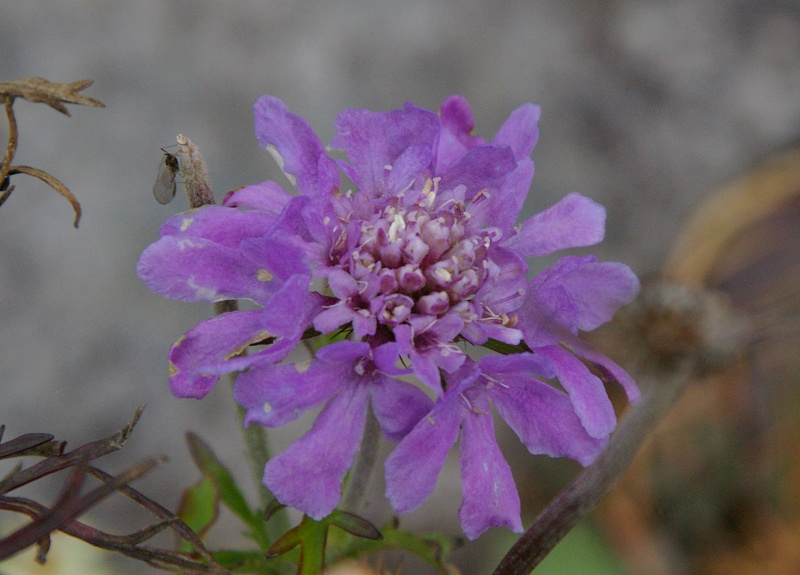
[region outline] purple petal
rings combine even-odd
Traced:
[[[262,314],[262,324],[271,334],[291,338],[298,339],[310,324],[311,318],[317,314],[322,309],[322,300],[319,294],[309,292],[310,277],[303,275],[296,275],[289,278],[272,297],[267,303]]]
[[[640,283],[637,277],[628,266],[615,262],[590,262],[564,275],[561,279],[562,285],[569,294],[577,313],[577,327],[584,331],[590,331],[609,321],[619,308],[631,302],[639,292]]]
[[[476,292],[475,299],[492,310],[496,314],[512,312],[520,308],[527,292],[527,283],[526,276],[528,269],[527,262],[513,251],[499,247],[492,250],[489,255],[491,264],[490,271],[490,279]]]
[[[442,393],[441,380],[441,375],[434,357],[421,355],[413,351],[410,356],[412,363],[412,368],[414,373],[421,382],[426,385],[432,390],[438,394]]]
[[[169,355],[170,367],[170,388],[175,397],[185,397],[202,398],[209,392],[218,379],[218,375],[210,376],[204,368],[209,364],[217,363],[241,351],[250,343],[260,340],[269,335],[260,325],[260,311],[240,311],[225,313],[203,321],[186,333],[172,348]]]
[[[604,439],[611,433],[616,425],[616,419],[613,407],[600,379],[591,373],[581,361],[558,345],[535,348],[536,353],[543,355],[552,361],[557,373],[558,380],[567,392],[575,411],[587,433],[592,437],[598,439]]]
[[[305,119],[290,112],[288,108],[280,99],[270,96],[261,96],[254,105],[255,119],[255,132],[260,144],[274,155],[280,167],[301,194],[305,195],[326,194],[339,186],[338,170],[334,161],[325,155],[325,148]]]
[[[514,431],[531,454],[543,454],[553,457],[570,457],[585,466],[593,461],[606,444],[605,439],[596,439],[589,436],[577,415],[568,395],[537,379],[536,376],[551,377],[555,375],[552,366],[542,364],[543,358],[530,354],[517,354],[502,357],[488,356],[480,361],[481,368],[486,375],[502,384],[492,384],[488,392],[499,414]]]
[[[511,232],[530,188],[534,173],[534,164],[530,158],[523,158],[501,184],[499,190],[488,192],[474,199],[470,204],[468,209],[470,213],[470,224],[476,228],[497,227],[507,236]]]
[[[371,388],[373,411],[385,436],[391,441],[397,442],[407,435],[411,430],[433,407],[433,402],[424,392],[414,385],[385,376],[381,376]]]
[[[621,367],[609,358],[593,349],[589,344],[576,338],[568,341],[568,345],[571,350],[594,365],[602,375],[604,381],[614,381],[620,384],[625,391],[628,399],[632,404],[637,404],[641,398],[641,393],[636,383],[630,375]]]
[[[526,343],[532,348],[553,344],[578,336],[578,311],[572,297],[563,284],[563,277],[582,266],[597,261],[594,256],[588,255],[583,257],[567,256],[560,259],[551,267],[540,272],[530,283],[526,300],[519,310],[517,327],[523,332]]]
[[[385,462],[386,496],[395,511],[402,513],[407,513],[420,506],[434,490],[437,477],[444,464],[446,455],[458,436],[461,414],[458,397],[439,401],[430,414],[419,422],[390,455]]]
[[[203,238],[224,246],[234,248],[238,247],[242,240],[267,234],[276,220],[275,216],[260,212],[248,212],[215,205],[209,205],[202,208],[171,216],[163,223],[159,231],[159,236],[178,236]]]
[[[223,206],[230,207],[244,207],[266,212],[275,215],[280,214],[287,203],[291,200],[292,196],[283,189],[280,185],[273,181],[267,181],[244,187],[228,193],[223,202]]]
[[[344,476],[352,464],[360,445],[365,423],[368,397],[365,387],[354,386],[343,390],[329,402],[316,419],[312,428],[305,436],[291,444],[286,450],[269,461],[265,468],[264,483],[282,504],[297,508],[317,520],[329,515],[337,506],[341,497]]]
[[[407,104],[404,109],[387,112],[374,112],[367,110],[348,109],[341,112],[336,118],[336,129],[339,135],[332,140],[331,146],[344,149],[348,157],[348,161],[357,176],[356,183],[360,184],[361,189],[373,197],[385,197],[388,187],[386,183],[387,173],[386,166],[393,166],[396,160],[409,148],[413,146],[432,148],[439,132],[440,122],[438,116],[432,112]]]
[[[447,98],[441,106],[440,113],[442,128],[440,135],[436,163],[436,173],[440,174],[450,166],[452,162],[461,156],[474,146],[485,142],[483,139],[473,136],[474,121],[469,104],[465,98],[453,94]]]
[[[460,459],[463,499],[458,514],[464,532],[469,539],[473,540],[490,527],[505,526],[517,534],[523,531],[519,496],[508,464],[501,453],[495,437],[493,421],[488,402],[483,398],[467,394],[473,407],[462,419],[462,434],[460,444]]]
[[[387,195],[394,196],[408,188],[426,169],[431,163],[433,155],[430,146],[413,145],[406,149],[397,159],[392,166],[386,181],[386,189]]]
[[[388,342],[372,349],[373,360],[378,370],[388,375],[407,375],[413,372],[411,369],[398,367],[397,363],[400,355],[398,342]]]
[[[346,341],[337,342],[326,345],[316,352],[316,357],[321,360],[330,364],[342,364],[347,363],[353,365],[362,358],[368,357],[370,353],[370,348],[369,344],[365,342],[344,340]]]
[[[562,249],[594,245],[603,239],[606,215],[603,206],[577,193],[570,193],[558,203],[526,220],[522,225],[520,232],[504,241],[504,246],[516,250],[524,256],[531,257],[549,254]]]
[[[491,144],[482,144],[472,148],[452,164],[442,175],[439,188],[443,190],[451,190],[460,185],[466,186],[467,191],[466,198],[470,199],[477,193],[486,188],[499,188],[506,176],[516,168],[516,162],[511,149],[506,146],[498,146]]]
[[[504,144],[511,147],[515,157],[518,161],[529,156],[538,140],[538,124],[541,114],[541,107],[528,103],[515,110],[503,124],[494,139],[494,144]]]
[[[352,374],[352,366],[343,364],[334,369],[330,365],[314,359],[305,371],[299,371],[295,363],[250,370],[239,375],[234,385],[234,399],[248,410],[244,421],[245,425],[256,423],[271,427],[278,427],[296,419],[304,412],[328,400],[339,390],[343,388]]]
[[[526,342],[531,348],[574,339],[580,329],[587,331],[595,328],[609,320],[619,307],[630,302],[638,292],[640,284],[635,275],[627,266],[614,262],[597,262],[593,255],[583,257],[567,256],[562,258],[553,266],[541,272],[531,281],[525,303],[519,310],[517,327],[523,331]]]
[[[151,291],[168,298],[190,302],[248,298],[260,303],[266,302],[276,288],[257,263],[244,256],[240,250],[233,249],[202,238],[165,236],[144,250],[137,265],[137,272],[140,278]]]

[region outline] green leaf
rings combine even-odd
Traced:
[[[218,515],[219,500],[218,493],[215,483],[210,477],[204,476],[195,484],[184,490],[177,514],[183,522],[202,538],[215,521]],[[189,542],[182,540],[180,545],[181,551],[190,552],[194,549]]]
[[[203,474],[213,480],[218,491],[220,501],[249,527],[248,535],[265,551],[269,546],[269,541],[266,533],[264,521],[259,513],[254,512],[250,507],[241,491],[228,470],[216,456],[208,444],[196,435],[192,433],[187,433],[187,440],[190,452],[195,462]]]

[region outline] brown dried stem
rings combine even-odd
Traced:
[[[104,439],[87,444],[63,455],[63,442],[54,441],[50,434],[26,434],[0,444],[0,458],[28,455],[41,455],[47,459],[25,470],[18,466],[0,482],[0,508],[28,515],[33,521],[0,541],[0,560],[34,543],[39,546],[39,557],[43,560],[49,548],[49,533],[57,529],[97,547],[117,552],[160,568],[189,573],[227,573],[214,560],[195,533],[173,513],[126,484],[146,473],[165,458],[160,457],[149,459],[115,477],[89,465],[89,461],[121,448],[127,440],[142,411],[140,406],[130,422],[116,433]],[[107,534],[74,519],[115,491],[119,491],[161,519],[159,522],[127,535]],[[3,495],[9,491],[68,467],[74,468],[66,482],[62,494],[51,509],[31,500]],[[138,545],[169,527],[194,547],[200,560],[194,559],[185,554]],[[82,496],[79,492],[87,473],[104,482],[101,486]],[[3,429],[0,425],[0,440]]]
[[[100,100],[78,93],[91,85],[94,81],[87,79],[65,84],[51,81],[38,77],[16,79],[9,82],[0,82],[0,95],[13,99],[19,97],[34,103],[43,103],[70,117],[70,113],[64,104],[66,103],[96,107],[106,107]]]
[[[14,100],[19,97],[32,102],[44,103],[69,117],[70,113],[64,103],[69,103],[97,107],[104,107],[102,101],[78,93],[92,84],[92,80],[83,80],[67,84],[52,82],[42,78],[33,77],[6,82],[0,82],[0,95],[3,99],[9,126],[9,136],[4,157],[0,166],[0,207],[8,199],[15,188],[9,181],[10,176],[21,173],[37,177],[69,201],[75,213],[74,227],[78,227],[81,214],[80,204],[66,186],[57,179],[44,171],[26,166],[10,166],[17,150],[18,130],[13,108]]]

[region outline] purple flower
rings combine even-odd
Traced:
[[[246,422],[279,427],[317,406],[323,406],[311,430],[266,465],[264,482],[281,501],[320,519],[339,503],[343,478],[358,451],[370,403],[386,438],[400,443],[386,462],[387,497],[401,513],[419,506],[432,490],[446,453],[460,435],[463,499],[459,515],[466,534],[473,539],[491,525],[521,531],[519,500],[510,471],[494,439],[491,404],[532,453],[571,457],[586,465],[600,453],[616,423],[603,383],[587,366],[622,384],[632,402],[639,398],[636,386],[622,369],[578,339],[578,332],[594,329],[635,296],[640,283],[622,263],[599,263],[592,257],[566,257],[528,282],[526,258],[598,243],[604,235],[605,210],[577,193],[514,227],[533,177],[532,150],[538,138],[539,108],[529,103],[514,111],[490,143],[472,134],[473,121],[467,100],[451,95],[437,114],[408,104],[389,113],[347,109],[338,115],[332,147],[345,151],[346,160],[333,160],[307,123],[276,98],[264,96],[255,105],[257,139],[276,159],[298,194],[292,196],[272,181],[233,191],[222,204],[171,217],[161,228],[161,239],[144,251],[137,270],[151,291],[185,301],[249,298],[261,309],[230,312],[200,323],[175,344],[170,354],[170,386],[175,396],[204,397],[222,374],[241,370],[233,391],[247,411]],[[322,347],[304,370],[284,361],[305,335],[339,333],[350,339]],[[469,359],[464,342],[481,346],[491,339],[518,347],[520,354]],[[410,370],[423,385],[421,389],[396,378]],[[246,357],[238,354],[252,343],[268,344]],[[560,391],[540,379],[558,377],[565,391]],[[340,187],[340,172],[354,182],[354,188]]]

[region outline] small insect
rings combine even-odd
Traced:
[[[176,176],[180,170],[180,167],[177,156],[166,151],[162,148],[164,156],[160,164],[156,180],[153,189],[153,193],[157,201],[161,204],[168,204],[174,197],[176,193],[176,184],[175,180]]]

